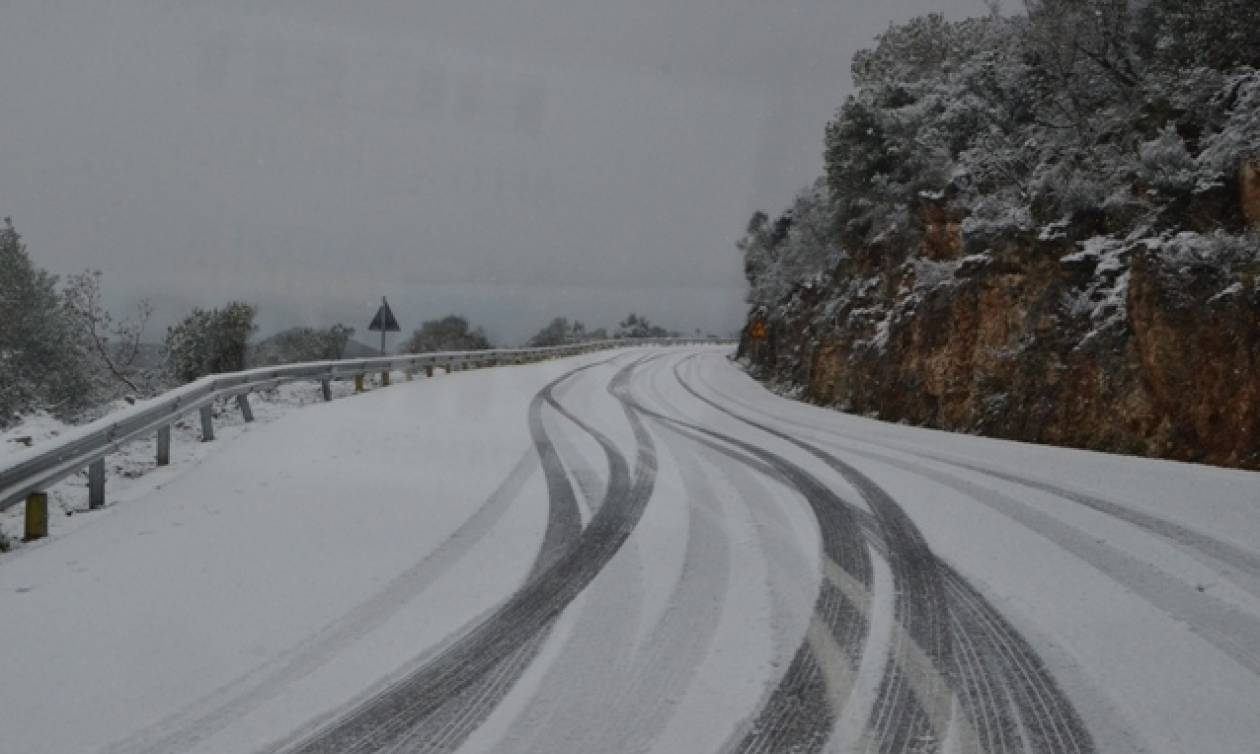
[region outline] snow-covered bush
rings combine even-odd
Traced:
[[[626,319],[619,323],[614,331],[614,337],[621,338],[661,338],[674,336],[678,333],[673,333],[665,328],[650,322],[648,318],[632,312]]]
[[[1193,190],[1199,182],[1198,164],[1188,151],[1185,141],[1177,132],[1174,126],[1170,124],[1161,131],[1158,137],[1139,146],[1138,174],[1144,183],[1160,191],[1167,193],[1187,193]]]
[[[453,314],[442,319],[425,321],[401,347],[401,351],[407,353],[420,353],[444,351],[479,350],[490,349],[491,345],[480,327],[471,328],[467,319]]]
[[[590,337],[583,323],[575,320],[571,322],[566,317],[556,317],[526,342],[530,347],[550,347],[579,342]]]
[[[252,349],[249,361],[252,366],[262,366],[313,361],[334,360],[344,358],[347,345],[355,329],[340,323],[327,328],[296,327],[279,333],[258,344]]]
[[[1210,102],[1211,110],[1220,114],[1221,126],[1203,138],[1202,150],[1197,160],[1203,173],[1219,180],[1234,175],[1241,160],[1260,158],[1260,70],[1248,68],[1239,70],[1222,81],[1220,88]]]
[[[166,339],[168,369],[175,378],[185,382],[193,381],[206,374],[239,371],[245,368],[249,337],[256,328],[254,324],[255,308],[249,304],[233,302],[220,309],[208,310],[196,309],[181,322],[169,328]]]
[[[1210,234],[1185,231],[1146,241],[1146,246],[1157,252],[1157,259],[1167,271],[1183,276],[1206,271],[1217,271],[1226,276],[1237,270],[1249,271],[1253,276],[1260,271],[1260,237],[1255,232],[1236,234],[1219,230]]]

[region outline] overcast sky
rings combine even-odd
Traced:
[[[501,342],[519,342],[557,315],[609,327],[633,309],[668,327],[730,333],[744,315],[741,263],[733,244],[753,209],[778,210],[821,171],[822,128],[850,88],[849,58],[889,23],[936,10],[954,17],[984,13],[984,0],[517,0],[285,0],[269,2],[174,0],[0,0],[0,215],[11,214],[38,264],[60,274],[98,267],[115,307],[146,296],[159,308],[152,336],[189,309],[241,298],[259,305],[262,334],[297,324],[324,325],[343,320],[364,332],[381,295],[388,295],[405,330],[445,313],[463,313]]]

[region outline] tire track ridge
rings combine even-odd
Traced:
[[[494,668],[498,660],[536,635],[558,615],[594,577],[627,538],[641,516],[654,485],[656,472],[655,445],[639,419],[623,401],[623,407],[634,428],[637,447],[635,471],[631,479],[624,469],[611,470],[608,498],[577,541],[504,602],[489,618],[459,639],[448,651],[382,691],[291,750],[299,752],[371,752],[406,732],[419,719],[439,707],[446,698],[463,690]],[[633,362],[615,375],[608,391],[619,398],[615,388],[624,384],[640,362]]]
[[[937,561],[918,528],[895,500],[863,473],[820,448],[741,415],[699,393],[681,374],[680,365],[695,358],[695,354],[674,366],[675,376],[682,388],[697,399],[728,416],[791,444],[821,461],[836,472],[858,491],[875,516],[887,547],[887,555],[894,579],[896,617],[909,636],[898,636],[895,645],[897,663],[889,665],[879,702],[872,712],[871,726],[876,735],[873,747],[880,752],[904,750],[895,731],[904,728],[911,729],[915,739],[935,734],[938,739],[944,737],[946,730],[924,731],[918,721],[930,718],[935,729],[949,719],[949,713],[940,707],[941,694],[928,689],[930,699],[917,699],[909,684],[902,683],[902,669],[907,664],[905,638],[914,641],[926,654],[946,681],[953,672],[952,647],[945,604],[944,588],[937,566]],[[937,705],[925,718],[923,704]],[[933,676],[922,680],[928,687],[936,683]]]
[[[554,623],[540,627],[536,635],[502,658],[495,670],[486,673],[474,684],[445,700],[441,706],[426,715],[390,747],[390,751],[449,751],[469,736],[508,693],[539,651]],[[576,496],[562,457],[544,425],[542,410],[544,405],[558,407],[554,395],[556,389],[581,373],[612,361],[605,359],[564,373],[546,385],[531,399],[527,419],[534,450],[543,469],[549,502],[548,523],[537,555],[526,579],[532,578],[564,553],[581,532],[581,516]]]
[[[1093,752],[1093,742],[1083,723],[1031,647],[985,598],[949,565],[938,560],[938,566],[949,597],[947,601],[952,625],[969,626],[962,631],[987,655],[977,663],[968,663],[968,667],[983,679],[983,686],[994,703],[992,707],[977,709],[965,703],[969,697],[965,688],[956,690],[975,725],[984,726],[983,715],[992,713],[997,731],[990,740],[999,742],[992,750],[1005,750],[1006,741],[1015,733],[1024,741],[1026,750],[1042,752]],[[881,530],[871,522],[864,522],[872,544],[881,550],[886,549]],[[731,412],[697,394],[703,401],[726,413]],[[1035,729],[1040,735],[1030,739],[1028,733]],[[852,451],[869,458],[869,452]],[[1012,714],[1012,704],[1019,714]]]
[[[835,718],[828,702],[828,692],[818,656],[807,638],[796,653],[777,687],[743,739],[727,747],[739,752],[774,751],[820,751],[825,744]],[[778,476],[789,481],[806,498],[819,521],[825,554],[858,583],[869,589],[871,575],[869,554],[851,509],[828,488],[809,473],[778,455],[724,434],[662,414],[635,402],[638,411],[687,435],[689,430],[738,448],[774,469]],[[815,604],[815,613],[826,625],[837,641],[851,640],[855,636],[865,637],[868,622],[843,593],[836,598],[821,589]],[[728,453],[726,448],[710,444],[716,451]],[[860,631],[850,624],[855,621],[860,622]]]

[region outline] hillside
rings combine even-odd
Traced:
[[[891,29],[853,62],[856,90],[826,129],[826,174],[778,218],[755,214],[741,243],[750,287],[750,315],[740,350],[754,375],[805,400],[894,421],[1015,439],[1260,469],[1260,92],[1260,6],[1236,0],[1210,0],[1191,13],[1172,0],[1154,0],[1139,7],[1099,0],[1047,0],[1030,4],[1028,16],[948,22],[931,15]]]

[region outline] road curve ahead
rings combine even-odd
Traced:
[[[320,475],[321,425],[359,426],[368,419],[398,437],[341,475],[388,478],[378,526],[360,530],[333,480],[296,482],[303,494],[276,496],[276,506],[315,506],[324,517],[304,517],[275,541],[230,546],[239,559],[263,558],[276,575],[243,586],[211,552],[183,552],[188,590],[202,583],[216,609],[204,611],[208,647],[197,647],[185,627],[171,629],[171,671],[129,680],[126,657],[89,663],[93,674],[112,673],[122,700],[63,737],[30,737],[31,751],[190,752],[664,752],[1254,752],[1260,734],[1260,475],[996,441],[880,423],[779,398],[748,378],[723,348],[646,349],[420,381],[367,396],[283,418],[261,433],[304,437],[311,465],[245,469],[242,486]],[[32,594],[15,589],[87,547],[121,542],[134,526],[121,503],[113,518],[0,564],[0,608],[28,609]],[[128,597],[98,638],[68,652],[138,651],[122,639],[128,620],[177,626],[196,599],[165,606]],[[161,590],[153,570],[172,547],[148,544],[97,574],[97,589],[123,589],[117,569]],[[351,542],[314,552],[300,544],[340,524]],[[62,682],[35,686],[46,693],[95,680],[53,662]],[[438,423],[442,444],[419,447],[411,426]],[[203,505],[203,484],[176,478],[167,488]],[[56,612],[56,579],[40,586],[44,609]],[[221,610],[242,600],[252,614],[225,620]],[[59,713],[74,717],[77,691],[65,691]],[[233,530],[192,520],[211,536],[234,538]],[[303,568],[325,588],[300,589]],[[205,460],[203,477],[232,457]],[[127,718],[128,697],[144,708]]]

